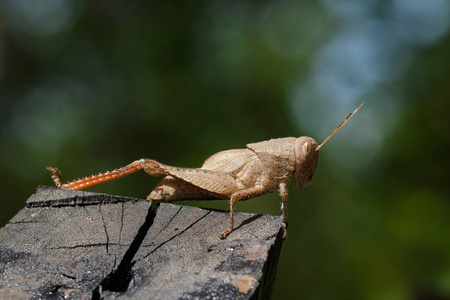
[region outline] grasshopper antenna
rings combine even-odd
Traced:
[[[318,150],[338,131],[348,122],[365,103],[364,101],[354,112],[350,113],[342,123],[326,138],[316,149],[316,151],[320,151]]]

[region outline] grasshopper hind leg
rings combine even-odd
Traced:
[[[227,199],[228,197],[221,195],[215,194],[206,190],[200,188],[194,185],[179,179],[175,178],[171,176],[167,176],[162,180],[158,184],[148,196],[146,200],[152,201],[156,201],[169,202],[187,200],[206,200],[223,199]]]

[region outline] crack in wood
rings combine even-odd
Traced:
[[[69,246],[50,247],[46,249],[56,250],[61,249],[72,249],[83,248],[100,247],[104,247],[108,245],[107,243],[94,243],[90,244],[84,244]],[[109,246],[128,246],[128,244],[114,243],[109,243]]]
[[[139,229],[137,234],[124,255],[116,270],[113,271],[105,277],[102,281],[94,290],[92,294],[92,300],[101,299],[103,291],[123,292],[126,291],[131,280],[131,272],[134,264],[133,259],[140,247],[147,233],[154,221],[160,204],[159,202],[152,202],[145,221]]]
[[[159,236],[162,232],[164,232],[165,229],[167,229],[167,227],[171,224],[174,219],[179,213],[181,211],[182,207],[179,207],[177,211],[175,213],[168,221],[164,227],[155,235],[155,238]]]
[[[122,237],[122,233],[124,222],[124,218],[125,204],[123,201],[121,204],[121,218],[120,222],[121,224],[119,232],[119,244],[121,241]]]
[[[74,276],[69,275],[61,272],[60,274],[65,277],[73,280],[74,280],[78,279]]]
[[[143,259],[145,259],[150,255],[156,251],[161,247],[172,240],[179,236],[191,228],[196,224],[206,217],[211,213],[211,211],[207,211],[206,213],[195,221],[193,222],[187,227],[173,236],[167,240],[163,242],[157,246],[151,251],[142,258]],[[179,209],[175,215],[177,215],[180,211]]]
[[[16,224],[38,224],[41,222],[33,221],[11,221],[7,224],[9,225]]]
[[[144,199],[125,197],[82,191],[76,191],[68,189],[62,189],[53,187],[39,186],[36,193],[29,198],[26,203],[26,207],[30,208],[41,207],[53,207],[76,206],[82,206],[97,205],[100,203],[109,204],[129,202],[148,201]],[[39,197],[44,193],[52,196],[50,197]]]
[[[48,235],[52,237],[47,241],[47,243],[41,248],[46,249],[48,249],[49,245],[51,244],[54,239],[56,235],[52,234],[49,234],[51,233],[57,229],[60,225],[61,224],[65,222],[65,220],[63,219],[59,219],[59,221],[52,227]],[[41,237],[37,236],[36,235],[35,242],[36,243],[37,243],[41,241]]]
[[[72,216],[69,212],[65,211],[65,212],[68,216],[71,221],[79,228],[81,232],[84,236],[89,244],[90,243],[91,243],[90,239],[88,237],[85,232],[84,232],[82,227],[76,222],[75,221]]]
[[[109,253],[109,244],[110,240],[109,235],[107,231],[107,228],[105,223],[104,216],[102,210],[102,205],[100,202],[99,207],[99,212],[101,216],[103,226],[106,238],[106,244],[105,249],[106,247],[106,253]]]

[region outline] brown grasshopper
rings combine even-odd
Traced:
[[[165,176],[153,190],[146,200],[168,202],[194,199],[199,200],[230,199],[230,227],[219,236],[221,240],[233,231],[234,221],[234,206],[237,201],[244,200],[279,190],[282,201],[283,228],[284,232],[283,239],[287,237],[287,212],[286,208],[288,197],[287,185],[294,176],[294,187],[302,189],[311,183],[317,169],[319,149],[364,105],[364,101],[353,113],[349,114],[345,120],[319,146],[314,139],[305,136],[297,138],[293,137],[281,138],[246,145],[247,149],[236,149],[223,151],[215,154],[207,159],[201,168],[181,168],[168,166],[151,159],[143,159],[137,160],[122,168],[62,184],[60,177],[62,173],[56,168],[46,168],[53,173],[52,177],[57,187],[78,190],[107,181],[128,175],[142,169],[152,176]]]

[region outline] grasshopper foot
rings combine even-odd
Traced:
[[[234,229],[230,228],[226,230],[218,237],[222,240],[225,239],[233,230]]]
[[[283,233],[282,240],[286,240],[287,236],[287,223],[283,222],[282,229],[283,227]]]
[[[62,184],[61,179],[61,173],[59,169],[55,167],[56,168],[51,167],[47,167],[47,170],[52,173],[52,178],[55,184],[58,188],[61,188]]]

